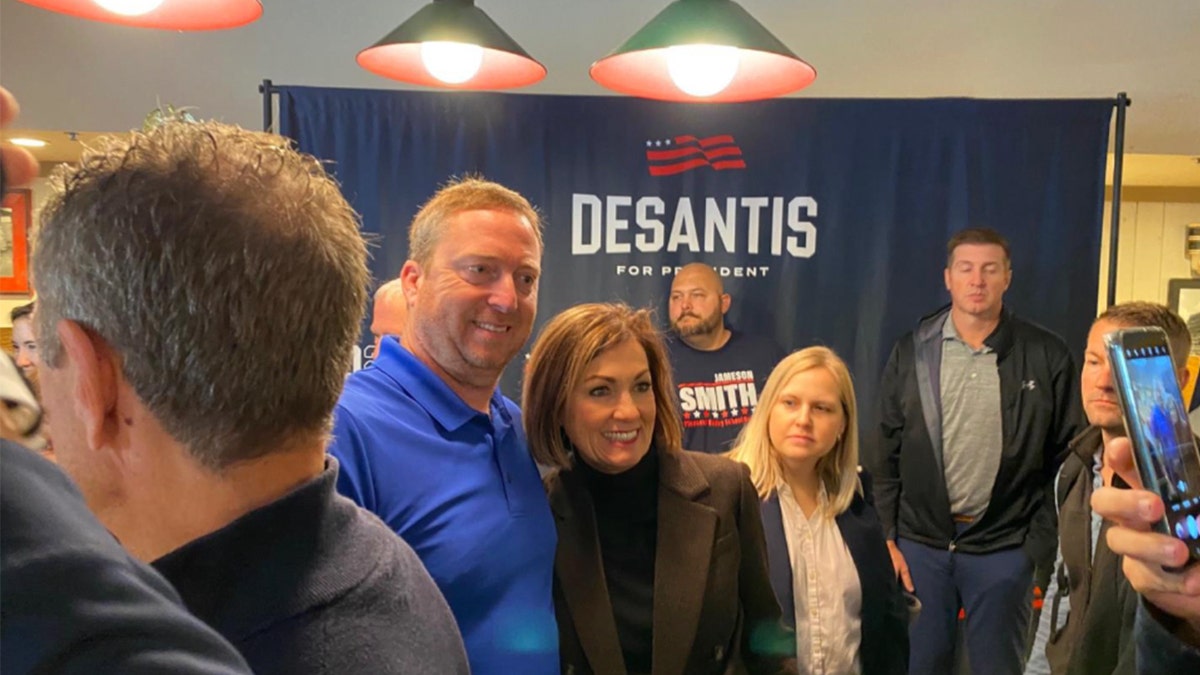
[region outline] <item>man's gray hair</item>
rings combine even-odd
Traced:
[[[60,320],[71,320],[106,341],[118,354],[124,376],[161,425],[212,470],[288,448],[327,433],[359,333],[369,281],[365,246],[355,214],[316,158],[298,153],[281,137],[211,122],[199,124],[171,123],[86,151],[77,167],[64,167],[54,176],[55,192],[44,207],[34,250],[33,270],[39,305],[36,317],[44,363],[51,367],[62,365],[62,349],[55,329]]]

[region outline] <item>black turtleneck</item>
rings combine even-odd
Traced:
[[[658,478],[659,465],[657,449],[652,448],[638,464],[622,473],[614,475],[598,472],[583,461],[576,462],[587,485],[594,505],[604,573],[618,635],[627,670],[630,674],[651,672],[652,662],[653,593],[657,526]]]

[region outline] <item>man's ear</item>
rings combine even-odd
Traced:
[[[58,337],[69,363],[63,364],[70,372],[70,393],[77,417],[84,428],[85,441],[90,449],[99,449],[111,443],[117,432],[116,408],[120,365],[116,354],[104,339],[74,321],[60,320],[56,327]]]
[[[727,314],[731,306],[731,295],[727,293],[723,293],[721,296],[721,311],[722,315]]]
[[[1188,366],[1184,365],[1176,370],[1176,378],[1181,390],[1185,389],[1188,382],[1191,378]]]
[[[405,262],[400,273],[401,286],[404,294],[407,305],[410,309],[416,300],[417,291],[422,280],[422,270],[420,264],[415,261],[410,259]]]

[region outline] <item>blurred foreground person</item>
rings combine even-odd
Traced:
[[[465,673],[463,648],[447,606],[411,549],[371,515],[336,494],[337,463],[324,454],[332,411],[346,374],[367,298],[366,248],[351,209],[315,158],[299,154],[281,137],[220,124],[172,122],[86,152],[76,167],[63,167],[43,211],[34,260],[43,400],[55,432],[56,454],[99,519],[135,557],[152,563],[177,589],[189,609],[235,645],[257,673]]]
[[[131,558],[89,511],[79,492],[61,470],[18,445],[37,432],[41,409],[13,360],[0,355],[0,544],[0,670],[7,675],[31,673],[236,674],[250,671],[237,652],[214,631],[185,610],[175,590],[150,567]],[[30,157],[18,148],[0,147],[0,174],[19,185],[31,178]],[[15,114],[15,100],[0,87],[0,124],[7,125]],[[13,163],[24,169],[12,172]]]

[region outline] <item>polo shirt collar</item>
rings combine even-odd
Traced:
[[[983,347],[977,351],[965,343],[962,339],[952,319],[951,313],[947,312],[944,320],[941,334],[943,342],[947,340],[953,340],[961,343],[977,354],[984,354],[996,351],[990,342],[996,334],[996,330],[985,339]]]
[[[457,430],[483,414],[471,407],[423,362],[408,350],[401,346],[396,338],[389,336],[382,341],[379,354],[373,365],[390,377],[427,411],[441,427],[450,431]],[[498,435],[514,424],[503,402],[498,386],[493,392],[490,402],[491,418]]]

